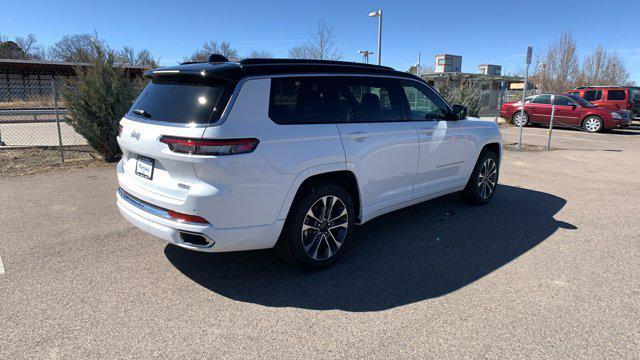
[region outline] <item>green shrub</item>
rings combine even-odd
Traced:
[[[131,79],[125,69],[119,66],[117,54],[103,45],[95,43],[96,55],[90,67],[76,68],[77,78],[71,81],[62,91],[62,96],[66,104],[69,115],[66,120],[78,133],[85,137],[91,147],[104,156],[105,161],[112,162],[118,160],[121,154],[117,141],[118,125],[120,120],[130,107],[143,86],[143,81],[139,78]]]
[[[439,93],[451,104],[457,104],[466,106],[469,112],[469,116],[478,117],[481,106],[481,96],[479,87],[474,81],[462,81],[458,84],[455,84],[448,82],[439,88]]]

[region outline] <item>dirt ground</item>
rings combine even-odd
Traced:
[[[23,149],[0,149],[0,177],[12,177],[38,174],[70,169],[102,167],[108,167],[113,165],[105,162],[100,155],[87,146],[77,146],[73,147],[65,147],[64,152],[65,162],[61,163],[59,148],[55,147],[21,148]]]

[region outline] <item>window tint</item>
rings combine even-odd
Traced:
[[[403,80],[401,84],[409,104],[412,120],[439,119],[446,119],[449,112],[447,104],[436,94],[430,89],[422,84],[416,82]]]
[[[584,94],[583,98],[588,101],[593,101],[600,100],[602,97],[602,90],[588,90],[590,91],[585,91]]]
[[[555,99],[555,105],[567,106],[571,106],[576,103],[571,99],[567,97],[563,96],[556,96]]]
[[[625,95],[625,91],[623,90],[608,90],[608,94],[607,96],[608,100],[625,100],[626,96]]]
[[[126,116],[133,118],[140,118],[141,116],[134,113],[134,110],[141,110],[145,112],[145,117],[155,121],[181,123],[207,124],[211,121],[216,121],[220,116],[230,95],[231,83],[199,84],[189,82],[169,81],[157,79],[148,84],[139,96]]]
[[[330,110],[330,102],[328,94],[328,77],[288,77],[286,78],[272,78],[271,85],[269,111],[269,117],[275,122],[279,124],[327,123],[332,121]]]
[[[550,95],[538,95],[533,99],[532,103],[541,104],[550,104]]]
[[[397,83],[395,80],[382,78],[364,77],[336,77],[338,105],[337,103],[336,120],[339,122],[349,121],[366,122],[382,122],[401,121],[403,120],[400,108],[400,101],[395,87]]]

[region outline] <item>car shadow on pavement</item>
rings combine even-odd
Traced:
[[[450,195],[384,215],[356,228],[354,240],[344,257],[330,269],[317,272],[306,272],[279,261],[273,250],[211,254],[189,251],[173,245],[166,245],[165,255],[176,268],[196,283],[218,294],[234,300],[274,307],[290,307],[320,310],[335,309],[354,312],[383,310],[448,294],[474,282],[515,259],[546,239],[560,228],[577,229],[572,225],[556,220],[553,216],[567,203],[564,199],[547,193],[515,187],[501,185],[491,203],[483,207],[469,206],[456,195]]]

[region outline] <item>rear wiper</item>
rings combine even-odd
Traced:
[[[146,118],[150,118],[152,116],[149,113],[141,109],[134,109],[133,112],[134,113],[141,116]]]

